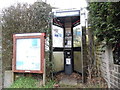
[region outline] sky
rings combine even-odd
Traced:
[[[42,0],[43,1],[45,2],[45,1],[52,6],[57,7],[61,9],[75,8],[79,8],[78,9],[81,7],[86,7],[87,5],[85,0]],[[19,2],[21,3],[25,3],[32,4],[36,1],[41,1],[41,0],[0,0],[0,10],[4,8],[11,6],[9,5],[14,5]]]

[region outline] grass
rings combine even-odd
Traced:
[[[39,85],[39,81],[35,79],[32,77],[27,77],[21,76],[23,77],[19,77],[10,87],[11,88],[54,88],[55,81],[53,80],[48,80],[45,86],[41,86]]]
[[[35,79],[31,77],[20,77],[9,87],[12,88],[38,88],[37,85],[38,81]]]

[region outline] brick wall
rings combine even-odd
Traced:
[[[101,46],[103,45],[103,43],[96,46],[96,52],[95,53],[97,66],[101,73],[101,76],[105,79],[108,84],[108,87],[111,88],[116,88],[120,89],[120,65],[118,65],[114,64],[112,48],[109,46],[104,46],[106,47]]]

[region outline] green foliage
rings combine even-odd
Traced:
[[[11,69],[12,65],[11,66],[12,62],[11,63],[12,59],[12,56],[13,38],[12,39],[13,34],[22,33],[31,33],[44,32],[48,34],[48,24],[49,16],[49,12],[51,12],[51,6],[43,2],[35,2],[35,3],[31,5],[25,4],[20,4],[20,3],[15,6],[11,6],[3,10],[2,25],[2,50],[3,48],[2,56],[3,64],[5,65],[3,65],[5,69]]]
[[[45,86],[40,86],[42,87],[38,86],[39,81],[31,77],[20,77],[9,87],[12,88],[54,88],[55,81],[53,80],[48,80]]]
[[[46,58],[46,72],[47,70],[46,75],[47,78],[51,78],[52,79],[53,78],[53,74],[54,70],[53,67],[54,65],[52,61],[50,61],[49,57],[51,52],[49,51],[48,50],[45,54]]]
[[[94,33],[96,36],[98,41],[107,41],[105,42],[114,44],[120,42],[120,23],[119,25],[120,21],[120,2],[113,2],[115,3],[111,2],[92,2],[94,3],[90,3],[89,6],[89,12],[90,10],[89,17],[89,22],[91,25],[92,30],[93,28]]]
[[[38,81],[35,79],[31,77],[21,77],[17,79],[10,87],[11,88],[38,88],[37,85]]]

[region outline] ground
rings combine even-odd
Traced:
[[[84,85],[82,82],[82,78],[80,74],[76,73],[72,73],[72,75],[65,75],[64,73],[60,73],[56,75],[55,75],[53,80],[49,79],[46,80],[46,85],[44,86],[42,86],[42,79],[39,79],[37,78],[41,76],[32,75],[28,74],[29,75],[21,75],[18,77],[17,78],[13,84],[10,88],[107,88],[107,85],[103,78],[99,77],[97,77],[93,78],[86,83]]]
[[[95,77],[88,81],[87,83],[83,84],[82,83],[82,76],[80,74],[76,73],[72,73],[72,75],[65,75],[65,73],[61,73],[55,76],[56,85],[55,83],[54,87],[67,88],[107,88],[107,85],[105,81],[102,77]]]

